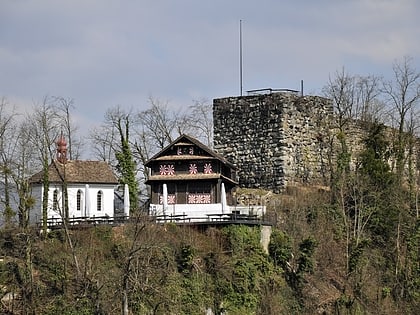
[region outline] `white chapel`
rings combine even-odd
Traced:
[[[41,223],[43,219],[42,212],[42,208],[44,192],[43,180],[48,180],[49,184],[48,193],[48,205],[47,218],[48,222],[62,222],[63,219],[82,218],[114,217],[114,192],[118,185],[118,181],[109,164],[104,161],[93,161],[71,160],[67,160],[67,144],[64,137],[60,136],[56,143],[57,147],[57,156],[51,163],[48,168],[48,176],[43,176],[45,175],[43,171],[34,174],[29,180],[35,202],[33,209],[31,209],[30,218],[30,223]]]

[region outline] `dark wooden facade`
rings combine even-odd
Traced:
[[[151,187],[151,204],[159,205],[163,203],[163,188],[165,183],[167,188],[167,202],[170,205],[222,204],[223,192],[223,187],[226,193],[226,199],[227,205],[234,205],[234,199],[231,192],[237,187],[236,176],[236,168],[224,158],[197,140],[187,135],[182,135],[154,156],[145,164],[149,169],[149,176],[146,182]]]

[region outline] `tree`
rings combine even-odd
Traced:
[[[379,91],[378,86],[379,82],[379,78],[375,76],[352,76],[344,71],[344,67],[341,72],[337,71],[334,77],[330,78],[328,84],[323,88],[323,92],[326,97],[332,100],[335,117],[337,132],[335,136],[339,143],[339,147],[336,160],[336,168],[331,164],[331,169],[332,187],[336,190],[341,190],[340,186],[344,184],[350,168],[351,154],[348,147],[347,134],[349,126],[356,120],[367,122],[378,120],[381,113],[378,99]],[[334,138],[330,143],[334,146]]]
[[[114,112],[107,112],[107,117],[119,134],[120,140],[119,148],[115,150],[115,155],[118,162],[116,166],[117,170],[120,174],[120,184],[127,184],[129,188],[130,200],[130,209],[137,211],[139,206],[138,193],[138,183],[136,177],[137,172],[136,163],[132,154],[131,147],[129,140],[130,134],[130,122],[131,118],[129,113],[124,113],[117,107]]]
[[[140,129],[146,134],[147,134],[152,146],[157,146],[156,150],[163,149],[167,145],[173,141],[175,132],[180,130],[181,128],[177,121],[177,114],[169,110],[167,102],[165,103],[157,99],[149,98],[151,108],[141,112],[138,115],[139,121],[142,127]]]
[[[54,158],[53,148],[57,137],[60,131],[60,124],[58,119],[59,117],[55,105],[49,97],[45,97],[41,104],[36,105],[32,114],[26,118],[26,125],[29,126],[28,131],[28,139],[36,150],[38,158],[42,165],[43,177],[42,184],[43,182],[42,211],[42,228],[45,234],[47,230],[48,193],[49,191],[49,181],[48,170],[50,162]]]
[[[420,73],[411,66],[412,59],[409,57],[404,57],[402,61],[396,61],[393,65],[394,79],[390,81],[384,81],[382,87],[382,92],[386,99],[387,104],[394,114],[393,117],[396,123],[397,137],[395,144],[395,154],[396,172],[400,181],[404,174],[405,155],[410,135],[406,127],[411,125],[411,117],[417,116],[417,108],[420,98]]]
[[[12,176],[17,191],[18,199],[18,210],[19,226],[24,228],[28,227],[29,221],[29,212],[35,203],[35,199],[31,196],[31,192],[28,179],[36,170],[37,163],[35,161],[38,159],[34,155],[34,144],[29,141],[30,137],[28,127],[25,123],[21,123],[18,129],[18,131],[12,143],[15,149],[13,154],[14,160],[13,174]]]
[[[188,133],[201,140],[208,146],[211,147],[213,146],[213,128],[212,107],[211,103],[204,99],[200,100],[196,100],[192,106],[190,106],[185,117],[185,124],[187,127],[187,133]]]
[[[111,128],[106,124],[104,124],[98,128],[91,129],[89,136],[92,143],[92,149],[95,156],[100,160],[109,162],[111,165],[115,165],[116,163],[115,159],[114,144],[117,138],[115,130]]]
[[[70,160],[76,159],[76,160],[80,158],[80,149],[82,143],[80,139],[76,139],[78,128],[74,124],[72,119],[71,110],[75,108],[73,99],[61,97],[55,97],[54,101],[57,105],[58,114],[61,118],[61,126],[68,141],[68,148],[67,153]]]
[[[380,92],[379,87],[380,80],[379,77],[372,75],[364,76],[350,75],[343,68],[341,72],[337,71],[334,77],[330,77],[328,83],[323,89],[323,94],[332,100],[338,123],[339,128],[345,127],[349,120],[373,121],[380,118],[382,110],[382,105],[378,98]]]
[[[0,99],[0,173],[2,177],[1,183],[3,183],[4,197],[0,200],[4,207],[3,216],[7,224],[10,224],[15,214],[12,208],[11,201],[11,193],[12,189],[11,184],[11,179],[13,163],[14,139],[14,133],[15,117],[16,115],[13,111],[9,112],[9,104],[5,98]]]
[[[412,66],[412,59],[406,56],[400,61],[395,61],[393,65],[394,78],[390,81],[384,81],[382,90],[387,102],[392,110],[396,131],[396,138],[394,144],[394,152],[395,170],[399,189],[396,225],[393,231],[395,248],[393,252],[395,256],[395,275],[396,283],[400,284],[402,288],[395,288],[394,291],[406,291],[406,281],[403,274],[407,273],[407,263],[405,262],[405,253],[410,231],[415,224],[416,218],[411,209],[417,207],[416,195],[414,186],[417,181],[413,178],[417,172],[413,168],[416,163],[413,163],[414,147],[416,141],[414,141],[415,133],[418,126],[417,118],[419,114],[418,108],[420,97],[420,72]],[[409,185],[409,195],[404,190],[405,178]],[[399,293],[400,298],[405,294]],[[409,173],[404,173],[407,168]],[[407,201],[406,195],[410,196]]]

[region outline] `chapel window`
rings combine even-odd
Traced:
[[[58,211],[58,189],[55,189],[53,193],[53,211]]]
[[[83,193],[80,189],[77,191],[76,202],[76,207],[77,211],[81,211],[82,207],[82,201]]]
[[[103,205],[103,193],[102,191],[98,191],[97,196],[97,211],[102,211]]]

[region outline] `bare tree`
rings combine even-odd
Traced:
[[[73,99],[61,97],[55,97],[54,100],[56,104],[57,102],[58,115],[60,115],[62,120],[61,125],[64,130],[64,133],[68,141],[68,151],[67,151],[69,159],[71,160],[80,158],[80,152],[82,143],[81,140],[76,138],[78,127],[74,124],[71,113],[71,110],[75,108]]]
[[[393,80],[383,82],[382,91],[385,96],[387,104],[394,114],[393,116],[396,123],[397,135],[395,146],[395,151],[396,171],[399,178],[401,179],[403,175],[405,160],[405,154],[408,142],[407,126],[411,124],[411,117],[416,116],[417,114],[417,107],[420,97],[420,73],[411,66],[411,57],[404,57],[402,61],[396,61],[393,66],[394,77]]]
[[[139,120],[143,128],[142,129],[148,136],[151,141],[156,145],[158,149],[163,149],[167,145],[173,141],[174,137],[174,133],[179,130],[179,126],[177,117],[178,117],[176,113],[169,110],[167,102],[163,102],[157,99],[149,98],[149,101],[151,105],[150,109],[143,111],[139,113]]]
[[[60,131],[60,126],[59,118],[56,107],[49,97],[45,97],[41,104],[36,105],[32,114],[26,118],[26,123],[29,127],[28,137],[29,141],[33,144],[36,149],[39,160],[41,161],[43,174],[43,185],[42,208],[42,229],[46,234],[47,228],[48,194],[49,190],[49,185],[48,170],[50,162],[54,156],[52,149],[55,141]]]
[[[323,93],[326,97],[331,99],[333,103],[334,109],[338,119],[338,124],[340,128],[347,124],[348,120],[377,121],[381,114],[382,108],[378,98],[380,92],[379,89],[380,78],[372,75],[366,76],[353,76],[347,73],[343,68],[341,72],[337,71],[334,77],[330,77],[328,83],[323,89]]]
[[[111,165],[115,165],[114,144],[117,138],[115,130],[111,129],[105,124],[101,126],[92,130],[91,131],[89,137],[91,141],[93,153],[98,159],[109,162]]]
[[[3,183],[4,194],[0,201],[4,205],[3,216],[7,224],[11,223],[11,221],[15,214],[12,208],[11,201],[11,196],[12,192],[11,181],[13,162],[13,152],[15,148],[13,139],[15,131],[14,128],[16,114],[9,109],[10,105],[4,97],[0,101],[0,174],[2,178],[1,182]]]
[[[182,113],[173,111],[169,109],[168,103],[152,97],[148,99],[151,106],[149,109],[137,113],[136,123],[133,129],[134,142],[132,143],[133,147],[133,154],[139,162],[139,174],[142,174],[141,180],[146,180],[148,175],[144,165],[151,157],[170,143],[179,135],[183,133],[184,129],[184,116]]]
[[[90,137],[93,143],[93,149],[96,155],[101,159],[109,161],[115,167],[117,167],[116,153],[121,152],[123,143],[126,139],[132,153],[136,166],[136,177],[141,188],[146,188],[140,184],[146,180],[148,175],[144,165],[152,156],[172,142],[177,137],[185,132],[203,140],[206,144],[211,145],[213,135],[212,122],[212,108],[205,100],[197,101],[184,112],[181,110],[171,110],[168,103],[155,98],[149,97],[150,108],[137,112],[130,111],[126,112],[119,106],[112,108],[106,112],[104,124],[91,132]],[[129,125],[129,137],[126,136]]]
[[[188,133],[201,140],[209,147],[213,147],[213,125],[212,108],[212,104],[208,100],[203,99],[199,100],[196,100],[192,106],[190,106],[186,116],[185,123],[188,129],[187,130]]]
[[[355,90],[356,98],[356,107],[355,112],[356,116],[355,118],[362,121],[371,122],[377,122],[382,120],[384,108],[384,104],[379,100],[380,89],[379,91],[380,78],[374,75],[370,75],[365,77],[361,76],[357,76],[355,84],[356,84]]]
[[[401,269],[405,268],[403,261],[403,249],[404,245],[403,238],[405,233],[403,231],[407,222],[404,222],[404,218],[407,214],[407,206],[411,208],[412,205],[417,208],[415,183],[417,182],[414,177],[416,173],[413,168],[414,164],[412,160],[416,141],[414,139],[416,130],[418,127],[418,119],[419,113],[418,108],[420,97],[420,72],[412,66],[412,59],[409,57],[405,57],[400,61],[394,61],[393,68],[394,76],[393,80],[383,82],[383,93],[390,108],[395,122],[396,134],[396,138],[394,144],[394,149],[395,169],[398,181],[402,183],[404,178],[408,178],[410,192],[409,205],[400,208],[398,214],[398,220],[396,228],[395,253],[396,257],[395,270],[395,277],[399,276]],[[408,174],[404,174],[406,169],[408,169]],[[411,216],[414,222],[415,216]]]

